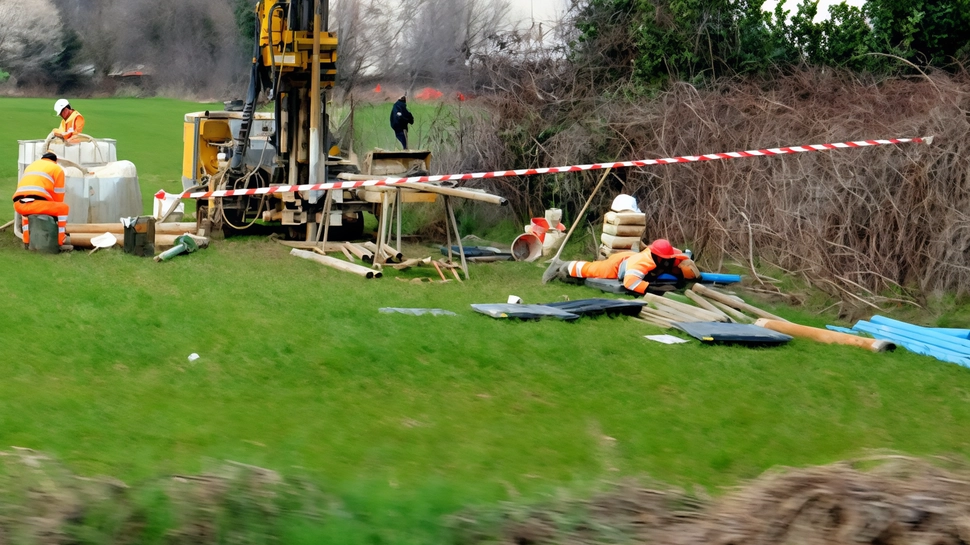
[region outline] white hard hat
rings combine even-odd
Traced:
[[[61,98],[57,100],[54,105],[54,109],[56,114],[60,115],[61,111],[66,107],[69,106],[69,100]]]
[[[616,196],[612,203],[611,208],[614,211],[619,212],[628,211],[637,213],[641,212],[637,206],[636,199],[630,195],[625,194],[621,194]]]

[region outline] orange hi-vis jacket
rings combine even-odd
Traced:
[[[27,216],[38,214],[56,216],[58,225],[58,236],[59,244],[63,245],[66,237],[66,225],[69,212],[69,205],[64,202],[66,194],[64,170],[54,161],[41,159],[27,166],[15,192],[13,198],[15,211],[23,216],[23,240],[25,244],[29,242],[29,232],[27,228]]]
[[[13,196],[13,201],[21,201],[28,198],[57,202],[63,202],[66,194],[65,181],[65,175],[62,167],[54,161],[47,159],[40,159],[27,166]]]
[[[69,140],[74,137],[83,132],[84,124],[85,122],[83,116],[75,109],[66,120],[62,119],[59,129],[54,132],[55,136],[59,136],[66,140]]]
[[[671,270],[660,270],[654,261],[649,247],[640,252],[619,252],[610,256],[605,260],[592,262],[576,261],[567,263],[569,275],[576,278],[587,278],[620,279],[626,289],[640,294],[645,293],[650,282],[665,273],[681,276],[686,279],[696,279],[693,268],[681,264],[690,258],[678,250],[673,259],[673,265]]]

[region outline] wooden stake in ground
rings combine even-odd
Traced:
[[[10,220],[2,226],[0,226],[0,232],[2,232],[13,225],[14,224],[14,220]]]
[[[563,238],[558,250],[550,261],[555,262],[558,260],[561,253],[565,247],[566,243],[575,229],[579,224],[592,200],[611,172],[612,168],[607,168],[594,188],[583,207],[577,215],[572,225]]]

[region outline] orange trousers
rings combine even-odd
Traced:
[[[14,201],[14,210],[22,216],[22,222],[23,240],[24,244],[29,244],[29,239],[28,216],[37,214],[53,216],[57,219],[58,227],[58,245],[64,245],[66,236],[66,229],[67,219],[69,212],[69,205],[63,202],[58,202],[42,200],[35,200],[28,202]]]
[[[620,266],[623,261],[637,253],[632,251],[619,252],[610,256],[605,260],[589,262],[585,261],[574,261],[568,262],[568,271],[570,276],[576,278],[586,278],[617,279]]]

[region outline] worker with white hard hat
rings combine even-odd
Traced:
[[[78,111],[73,109],[68,100],[61,98],[56,101],[54,107],[55,113],[61,117],[61,122],[59,128],[52,131],[52,136],[63,139],[67,143],[75,143],[77,135],[83,132],[84,124],[84,118]]]

